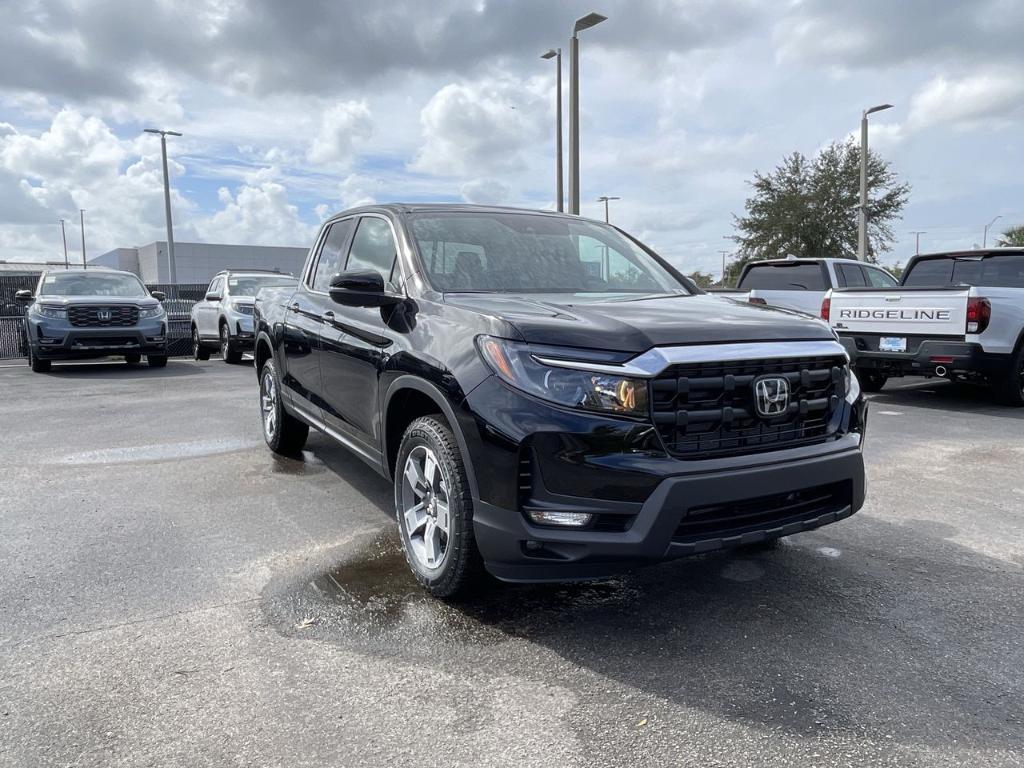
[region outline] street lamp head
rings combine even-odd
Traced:
[[[596,200],[599,202],[604,202],[614,200],[618,200],[622,197],[614,196],[601,196]]]
[[[168,130],[164,130],[152,128],[145,128],[144,132],[165,136],[181,136],[183,135],[179,132]]]
[[[576,20],[573,30],[574,37],[578,32],[594,26],[606,20],[608,18],[600,13],[593,12]]]
[[[886,103],[885,104],[877,105],[865,110],[864,115],[866,116],[878,112],[889,109],[893,107],[893,105]]]
[[[552,59],[557,55],[557,51],[554,49],[550,49],[545,53],[541,55],[541,59]]]

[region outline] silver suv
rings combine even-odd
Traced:
[[[208,360],[212,350],[219,348],[224,361],[233,364],[240,362],[243,352],[253,348],[253,312],[255,297],[260,288],[297,285],[297,279],[287,273],[251,270],[225,270],[214,276],[208,288],[204,299],[193,306],[191,313],[191,327],[193,355],[196,360]]]

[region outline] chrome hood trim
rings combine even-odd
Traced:
[[[548,366],[643,378],[654,378],[672,365],[695,363],[739,362],[743,361],[828,356],[840,356],[849,362],[849,357],[844,347],[836,341],[794,341],[790,342],[768,342],[713,344],[684,346],[656,347],[620,364],[605,364],[555,357],[533,355],[536,361]]]

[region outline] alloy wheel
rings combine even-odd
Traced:
[[[229,337],[227,325],[221,325],[220,330],[221,354],[224,359],[227,359],[229,348]]]
[[[435,570],[442,566],[448,553],[450,521],[448,485],[435,453],[425,445],[417,445],[410,453],[404,466],[401,495],[404,525],[412,554],[424,569]]]
[[[278,414],[278,393],[275,380],[270,371],[265,371],[261,383],[261,406],[263,426],[267,442],[272,441],[276,434]]]

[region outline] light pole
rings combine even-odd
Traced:
[[[145,132],[161,135],[161,144],[164,190],[166,225],[167,230],[169,277],[174,297],[177,298],[177,288],[176,265],[174,251],[173,231],[170,198],[170,192],[167,159],[166,142],[166,136],[179,136],[183,135],[175,131],[147,128]]]
[[[909,233],[915,235],[915,255],[920,255],[920,235],[928,233],[925,231],[912,231]]]
[[[607,17],[593,12],[576,20],[570,42],[570,99],[569,134],[569,213],[580,215],[579,156],[579,50],[578,33],[605,21]]]
[[[604,204],[605,219],[606,223],[610,223],[609,214],[609,201],[614,200],[618,200],[622,198],[615,196],[602,196],[597,199],[598,202],[603,202]]]
[[[982,246],[984,249],[987,245],[987,233],[989,229],[998,219],[1003,217],[1000,215],[996,215],[989,223],[985,225],[983,233],[983,241]]]
[[[556,59],[556,143],[555,147],[556,157],[556,209],[559,213],[564,211],[563,172],[563,148],[562,143],[563,139],[562,120],[562,73],[561,48],[551,49],[541,56],[542,59]]]
[[[727,256],[731,253],[727,250],[720,250],[719,252],[722,256],[722,274],[721,283],[723,287],[725,287],[726,279],[726,264]]]
[[[891,108],[892,104],[881,104],[862,111],[861,130],[860,189],[859,224],[858,235],[858,258],[861,262],[867,259],[867,207],[868,203],[867,190],[868,160],[868,115]]]
[[[81,239],[82,259],[83,269],[87,269],[86,252],[84,222],[84,209],[80,209],[80,221]]]
[[[67,247],[65,224],[64,218],[59,220],[61,226],[63,247],[64,253],[65,268],[69,270],[69,261]]]

